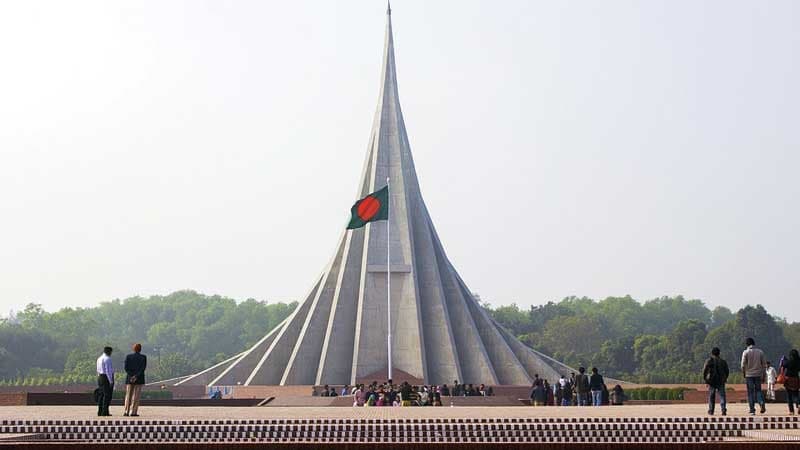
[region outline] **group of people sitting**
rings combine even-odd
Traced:
[[[583,406],[622,405],[624,400],[624,390],[620,385],[616,385],[612,391],[608,389],[603,378],[599,373],[597,368],[591,368],[591,374],[587,376],[585,367],[580,367],[577,375],[574,371],[568,379],[561,375],[558,381],[551,384],[546,380],[535,375],[530,395],[531,405],[536,406]]]
[[[465,396],[490,396],[494,395],[492,387],[484,384],[477,385],[469,384],[461,384],[456,380],[451,388],[447,384],[437,385],[431,385],[413,386],[406,381],[397,386],[390,380],[381,384],[375,381],[368,385],[360,384],[352,386],[345,384],[338,393],[336,388],[326,385],[320,389],[312,387],[312,396],[334,397],[339,396],[351,396],[353,400],[353,406],[442,406],[442,397]]]

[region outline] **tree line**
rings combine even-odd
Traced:
[[[65,308],[49,313],[33,302],[13,316],[0,320],[0,385],[66,384],[95,381],[95,361],[104,345],[115,347],[114,362],[119,371],[132,343],[141,342],[149,359],[149,380],[166,379],[197,372],[247,349],[292,312],[297,303],[270,303],[253,299],[241,301],[219,296],[209,296],[186,290],[164,296],[136,297],[108,302],[90,308]],[[600,301],[574,297],[522,309],[515,304],[495,307],[483,304],[493,318],[528,345],[571,366],[598,366],[607,376],[637,382],[662,383],[702,382],[699,370],[711,347],[720,346],[724,357],[736,366],[746,336],[754,336],[770,358],[777,359],[792,346],[800,347],[800,323],[790,323],[773,317],[760,305],[744,307],[735,313],[724,307],[708,308],[701,300],[687,300],[679,296],[639,302],[629,297],[610,297]]]
[[[29,304],[20,312],[0,322],[0,378],[6,384],[60,384],[95,380],[95,361],[106,344],[116,349],[112,356],[115,367],[120,371],[125,354],[129,353],[132,343],[141,343],[148,357],[148,380],[166,379],[188,374],[208,367],[248,348],[291,313],[297,303],[271,303],[249,299],[239,302],[227,297],[205,295],[189,290],[175,292],[166,296],[136,297],[108,302],[90,308],[64,308],[55,312],[47,312],[38,304]]]
[[[663,297],[642,302],[627,297],[611,297],[598,301],[584,297],[569,297],[557,302],[550,302],[524,310],[513,304],[494,308],[487,304],[483,305],[495,319],[528,345],[571,366],[598,367],[608,376],[633,382],[650,383],[702,383],[701,369],[712,347],[719,347],[724,357],[734,369],[738,366],[745,338],[751,335],[774,363],[791,348],[800,347],[800,322],[791,323],[771,316],[762,305],[747,306],[735,312],[721,305],[710,310],[701,300],[678,297]],[[740,381],[742,375],[736,370],[732,370],[732,381]]]

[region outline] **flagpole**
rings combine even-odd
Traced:
[[[392,380],[392,342],[391,319],[391,285],[390,281],[391,277],[390,240],[390,235],[391,213],[390,209],[391,201],[391,194],[389,186],[391,178],[387,177],[387,210],[388,214],[387,225],[387,330],[388,370],[388,380]]]

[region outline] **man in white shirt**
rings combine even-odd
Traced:
[[[113,349],[107,346],[103,348],[103,353],[98,358],[96,362],[96,368],[98,376],[98,416],[112,416],[109,412],[109,405],[112,399],[114,380],[114,372],[112,364],[111,356]]]
[[[766,376],[766,360],[763,351],[755,347],[755,342],[753,338],[748,337],[745,342],[747,347],[742,354],[741,363],[742,373],[745,379],[747,388],[747,397],[750,415],[755,415],[755,403],[759,403],[761,415],[766,413],[765,403],[762,390],[762,384],[765,380]]]
[[[775,384],[777,380],[777,373],[774,367],[772,366],[770,361],[767,361],[766,375],[767,381],[767,397],[771,400],[775,401]]]

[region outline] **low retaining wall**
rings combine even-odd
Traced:
[[[0,393],[0,406],[81,406],[96,405],[92,393],[34,393],[19,392],[17,393]],[[186,407],[196,406],[235,407],[243,407],[256,406],[264,399],[224,399],[214,400],[201,398],[197,399],[182,399],[141,399],[141,406],[163,406]],[[111,406],[122,406],[124,402],[120,399],[115,399],[111,402]]]
[[[16,406],[25,405],[27,401],[27,394],[23,392],[11,392],[7,393],[0,393],[0,406]]]
[[[98,386],[95,384],[72,384],[70,385],[30,386],[4,386],[0,387],[0,394],[17,393],[76,393],[88,393],[93,391]],[[190,385],[182,386],[165,386],[165,390],[172,392],[172,396],[177,399],[190,398],[207,398],[205,386],[198,386]],[[160,385],[148,385],[143,388],[143,391],[158,391],[162,390]],[[118,390],[124,388],[121,382],[116,386]]]
[[[701,391],[688,391],[684,393],[684,400],[689,403],[707,403],[708,390],[703,390]],[[736,390],[726,390],[726,399],[727,403],[739,403],[747,401],[747,395],[746,391]],[[782,388],[775,391],[776,396],[775,403],[786,403],[786,392]],[[762,393],[766,394],[766,389],[763,389]],[[716,401],[719,402],[718,395]]]

